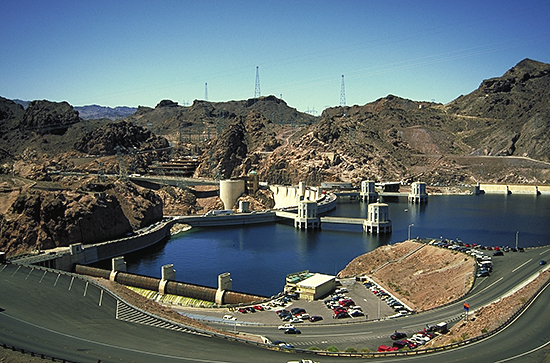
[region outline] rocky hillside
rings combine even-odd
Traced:
[[[149,190],[137,187],[130,183],[123,183],[116,181],[112,183],[98,183],[89,178],[85,181],[79,180],[76,185],[66,185],[60,190],[48,190],[37,188],[23,188],[4,214],[0,214],[0,249],[9,255],[36,249],[46,249],[69,245],[73,243],[96,243],[120,237],[137,229],[149,225],[163,218],[162,201],[159,196]]]
[[[284,143],[262,159],[255,156],[257,163],[254,167],[262,179],[272,183],[294,184],[300,181],[318,185],[321,181],[344,181],[356,183],[363,179],[412,181],[418,179],[435,184],[474,184],[478,182],[515,182],[550,183],[550,170],[548,164],[512,159],[508,162],[495,158],[480,160],[481,156],[514,156],[527,157],[546,162],[550,159],[550,147],[547,143],[550,125],[550,65],[526,59],[500,77],[483,81],[480,87],[467,96],[462,96],[447,105],[407,100],[391,95],[362,106],[338,107],[325,110],[317,122],[309,126],[303,126],[294,139]],[[246,173],[248,166],[243,163],[253,158],[252,152],[248,152],[247,157],[240,153],[238,159],[243,161],[239,166],[235,159],[232,171],[226,170],[223,175],[235,175]],[[221,134],[207,153],[215,153],[218,147],[235,141],[228,140],[229,134]],[[213,170],[219,162],[219,158],[204,158],[203,169]]]

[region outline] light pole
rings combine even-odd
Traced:
[[[517,231],[516,234],[516,247],[515,245],[516,249],[517,251],[518,245],[518,239],[519,231]]]
[[[415,225],[414,224],[410,224],[408,227],[408,240],[412,239],[411,238],[411,227]]]

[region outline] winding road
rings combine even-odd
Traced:
[[[252,344],[232,341],[190,331],[181,326],[150,317],[138,310],[130,308],[95,285],[66,274],[10,264],[0,264],[0,339],[0,343],[76,362],[267,362],[283,362],[305,358],[321,362],[356,362],[357,358],[315,356],[303,353],[295,354],[266,349]],[[550,289],[546,288],[511,325],[488,339],[448,351],[417,356],[379,358],[384,361],[461,362],[524,362],[543,361],[550,350]],[[510,253],[493,259],[495,271],[490,277],[478,279],[466,298],[473,310],[511,293],[546,267],[538,264],[538,260],[550,257],[550,246],[528,249],[524,253]],[[355,346],[362,338],[366,341],[389,335],[397,325],[413,330],[422,328],[428,323],[460,318],[462,301],[444,307],[398,319],[352,324],[338,324],[308,327],[307,333],[300,336],[285,337],[298,346],[299,342],[331,339],[350,340]],[[239,329],[263,335],[275,340],[280,333],[272,326],[248,326]]]

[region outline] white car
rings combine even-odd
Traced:
[[[301,323],[304,321],[301,318],[297,317],[296,317],[292,319],[291,318],[290,323]]]
[[[294,325],[288,323],[286,324],[280,325],[278,328],[278,330],[284,330],[288,329],[295,328]]]
[[[223,318],[225,320],[236,320],[236,318],[234,316],[230,315],[224,315]]]

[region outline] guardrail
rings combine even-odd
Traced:
[[[253,341],[230,334],[226,334],[198,328],[169,320],[156,315],[141,309],[129,303],[112,291],[92,280],[80,275],[64,271],[38,266],[33,266],[14,263],[17,265],[39,270],[48,271],[73,277],[78,278],[91,284],[104,291],[115,299],[121,301],[139,311],[162,321],[177,325],[200,334],[204,334],[210,336],[257,346],[273,350],[306,354],[312,354],[322,356],[371,358],[395,356],[394,357],[426,354],[448,350],[470,344],[487,338],[498,333],[512,323],[518,316],[522,314],[537,297],[540,293],[550,285],[550,280],[546,281],[518,310],[502,324],[493,330],[484,334],[458,342],[438,347],[412,350],[408,351],[378,352],[331,352],[276,346],[266,343],[262,343]],[[1,346],[7,349],[46,358],[55,361],[71,363],[77,363],[72,361],[49,356],[8,345],[0,342]]]

